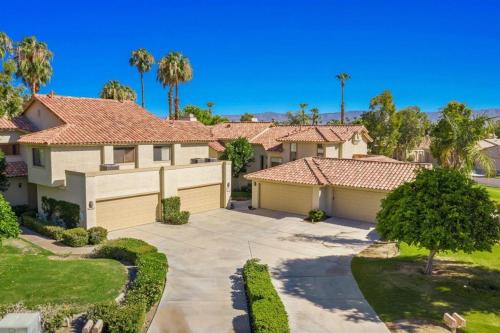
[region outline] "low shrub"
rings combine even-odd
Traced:
[[[74,229],[69,229],[64,231],[62,235],[62,242],[67,245],[73,247],[79,247],[84,246],[88,244],[89,237],[87,232],[85,229],[81,228],[72,228]]]
[[[102,227],[93,227],[87,230],[87,231],[89,239],[89,244],[96,245],[101,243],[105,240],[107,240],[107,233],[108,233],[106,229]]]
[[[22,225],[40,234],[55,240],[62,240],[62,234],[67,230],[62,227],[51,225],[49,225],[37,220],[34,218],[25,214],[24,213],[20,220]]]
[[[57,240],[59,241],[63,239],[63,233],[67,230],[63,228],[64,227],[50,225],[46,225],[42,228],[44,228],[44,232],[46,236],[55,240]]]
[[[15,238],[19,236],[20,228],[19,223],[16,216],[12,210],[10,204],[5,200],[4,196],[0,194],[0,240],[3,238]]]
[[[143,255],[147,253],[157,252],[157,248],[141,240],[132,238],[121,238],[119,239],[111,240],[106,242],[95,250],[93,254],[94,257],[115,259],[116,260],[129,263],[135,265],[139,256]]]
[[[181,212],[177,212],[170,216],[169,220],[168,218],[168,223],[171,224],[176,225],[180,225],[188,223],[190,215],[190,212],[186,211],[179,211]]]
[[[284,306],[272,284],[267,265],[260,264],[257,259],[251,259],[246,262],[243,270],[243,274],[250,313],[252,328],[253,333],[286,333],[290,332],[288,321],[288,317]]]
[[[327,218],[327,214],[323,211],[318,209],[314,209],[314,210],[309,211],[308,218],[311,222],[317,222],[325,220]]]
[[[16,216],[20,217],[21,215],[30,210],[28,206],[29,205],[15,205],[11,207]]]
[[[104,332],[113,333],[141,333],[145,318],[145,305],[142,303],[137,303],[127,302],[121,305],[119,305],[114,302],[97,304],[90,307],[88,314],[89,318],[95,321],[102,318],[104,325]]]
[[[175,197],[170,197],[162,200],[163,208],[163,222],[170,224],[179,225],[188,223],[190,215],[189,211],[180,211],[180,197],[174,196]]]

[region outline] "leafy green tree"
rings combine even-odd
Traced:
[[[312,125],[318,125],[319,121],[319,109],[317,108],[313,108],[310,110],[311,114],[311,121]]]
[[[369,143],[370,152],[373,154],[379,154],[391,157],[397,145],[399,133],[398,130],[398,120],[396,114],[396,107],[393,101],[392,95],[390,91],[385,91],[378,95],[372,98],[370,102],[369,111],[362,114],[361,119],[373,139],[373,142]]]
[[[470,179],[456,170],[437,168],[432,170],[426,169],[420,171],[414,181],[402,185],[387,196],[382,202],[382,207],[377,216],[378,223],[376,228],[382,237],[388,240],[402,242],[430,250],[425,270],[425,274],[432,274],[433,261],[435,254],[444,251],[462,251],[469,253],[476,251],[491,251],[492,246],[500,240],[500,220],[494,204],[485,189],[478,186]]]
[[[150,71],[155,60],[153,56],[144,48],[141,48],[133,51],[129,60],[129,64],[136,67],[140,75],[141,83],[141,104],[143,108],[145,107],[144,90],[144,74]]]
[[[328,121],[327,124],[328,125],[340,125],[341,123],[339,119],[332,119]]]
[[[9,203],[7,202],[2,194],[0,194],[0,246],[1,244],[2,238],[18,238],[20,231],[20,227],[16,217]]]
[[[306,125],[310,123],[310,119],[309,115],[305,111],[308,105],[307,103],[301,103],[300,105],[299,103],[300,110],[297,112],[292,112],[288,111],[286,115],[287,119],[286,123],[290,125]]]
[[[5,116],[9,118],[13,117],[21,113],[25,92],[25,88],[22,84],[16,85],[14,81],[14,76],[17,70],[15,62],[12,58],[14,49],[12,40],[4,33],[0,31],[0,59],[1,63],[0,80],[0,118]]]
[[[408,152],[416,148],[421,143],[425,136],[427,128],[429,127],[429,122],[426,114],[422,112],[418,106],[412,106],[401,110],[396,113],[397,121],[399,125],[399,135],[396,148],[394,154],[399,160],[406,161]]]
[[[240,121],[245,122],[252,121],[252,120],[254,117],[254,115],[250,113],[244,113],[242,116],[241,114]]]
[[[9,188],[9,181],[6,175],[7,162],[4,153],[0,151],[0,191],[4,192],[5,191]]]
[[[248,166],[253,160],[254,151],[252,146],[247,139],[243,137],[240,137],[226,144],[224,153],[220,156],[222,160],[228,160],[232,162],[232,173],[233,177],[239,177],[243,173],[247,171]]]
[[[347,73],[340,73],[336,75],[336,78],[340,81],[341,85],[341,116],[340,120],[341,124],[344,124],[345,122],[345,109],[344,96],[344,92],[345,82],[351,78],[349,74]]]
[[[123,85],[118,81],[112,80],[106,83],[103,87],[100,93],[100,98],[107,99],[112,99],[122,101],[127,100],[135,102],[137,97],[136,92],[131,88],[127,86]]]
[[[495,137],[500,138],[500,120],[496,120],[494,123],[494,128],[493,130]]]
[[[213,125],[225,122],[229,122],[229,119],[222,117],[218,115],[214,115],[207,110],[194,105],[186,105],[182,110],[181,115],[186,118],[190,114],[194,115],[201,124],[208,125]]]
[[[492,160],[479,149],[478,142],[487,137],[492,131],[492,127],[491,123],[487,117],[483,116],[472,117],[472,110],[462,103],[456,102],[450,102],[441,112],[441,117],[438,123],[431,129],[431,152],[441,166],[459,170],[468,176],[473,169],[475,162],[479,164],[487,174],[492,174],[494,169]]]
[[[53,70],[51,65],[51,61],[53,58],[53,53],[48,48],[47,44],[39,41],[34,37],[26,37],[16,45],[14,58],[17,68],[16,76],[22,80],[30,88],[32,96],[33,95],[39,92],[40,87],[46,85],[52,76]]]

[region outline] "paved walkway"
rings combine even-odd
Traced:
[[[29,229],[23,227],[21,236],[19,237],[30,242],[57,255],[71,255],[80,256],[90,254],[94,248],[94,246],[75,247],[71,247],[63,244],[57,241],[41,235]]]
[[[350,264],[352,256],[370,244],[374,238],[373,225],[352,221],[337,219],[315,224],[304,222],[301,218],[265,210],[250,211],[243,208],[235,210],[216,210],[192,216],[189,225],[178,226],[151,224],[110,232],[110,238],[125,237],[136,237],[150,242],[168,255],[169,267],[167,286],[156,315],[148,332],[155,333],[250,332],[248,313],[241,274],[241,269],[247,259],[254,257],[269,265],[275,286],[280,294],[289,315],[292,332],[381,333],[389,332],[363,297],[351,275]]]
[[[496,187],[500,187],[500,178],[495,178],[477,177],[473,177],[474,180],[479,183],[485,185]]]

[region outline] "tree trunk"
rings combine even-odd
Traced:
[[[425,270],[425,274],[428,275],[432,275],[433,264],[433,260],[436,253],[436,251],[435,250],[431,250],[429,254]]]
[[[172,119],[172,94],[173,86],[171,85],[169,85],[168,99],[169,111],[169,119]]]
[[[179,118],[179,105],[178,88],[178,83],[176,83],[175,88],[175,119],[178,120]]]
[[[145,107],[144,94],[144,86],[143,73],[139,74],[141,75],[141,103],[143,109]]]
[[[341,124],[344,124],[345,118],[345,113],[344,96],[344,83],[342,80],[341,85]]]
[[[36,84],[34,81],[32,84],[31,82],[31,86],[32,96],[33,96],[37,93],[36,88]]]

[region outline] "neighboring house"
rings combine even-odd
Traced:
[[[408,157],[409,160],[416,163],[430,163],[434,165],[437,165],[437,161],[433,156],[430,149],[431,141],[430,137],[429,136],[425,136],[419,146],[409,152]]]
[[[239,137],[246,137],[254,147],[254,160],[247,169],[249,173],[275,166],[306,157],[352,158],[357,155],[367,155],[367,142],[372,141],[365,127],[360,125],[298,125],[294,126],[282,125],[275,125],[271,123],[242,122],[238,123],[225,123],[212,126],[211,131],[215,140],[210,143],[210,156],[219,157],[224,150],[224,144]]]
[[[346,159],[307,157],[282,165],[248,174],[244,177],[252,182],[252,206],[256,208],[262,208],[306,215],[313,209],[320,209],[333,216],[370,222],[376,222],[376,215],[380,208],[381,200],[391,191],[403,183],[413,180],[418,169],[430,166],[401,162],[397,163],[351,159]]]
[[[500,174],[500,139],[494,138],[486,139],[479,141],[478,145],[483,153],[490,157],[494,165],[495,170],[496,174]],[[484,170],[480,166],[479,164],[476,164],[476,172],[483,174]]]
[[[84,227],[102,226],[110,230],[153,222],[161,217],[160,199],[177,195],[181,197],[181,209],[198,212],[227,206],[230,195],[231,182],[229,162],[210,162],[208,142],[211,141],[210,131],[199,123],[187,121],[165,121],[153,115],[134,103],[92,98],[67,97],[51,95],[36,95],[27,104],[22,116],[13,121],[26,120],[31,128],[18,138],[14,136],[9,142],[20,145],[18,160],[26,166],[24,170],[13,165],[10,169],[19,170],[18,175],[27,174],[27,189],[34,188],[34,193],[16,193],[17,182],[13,181],[5,196],[14,204],[29,202],[40,210],[42,197],[48,197],[77,204],[80,208],[81,222]],[[30,197],[36,198],[35,202],[30,202]],[[12,131],[21,131],[22,126]]]

